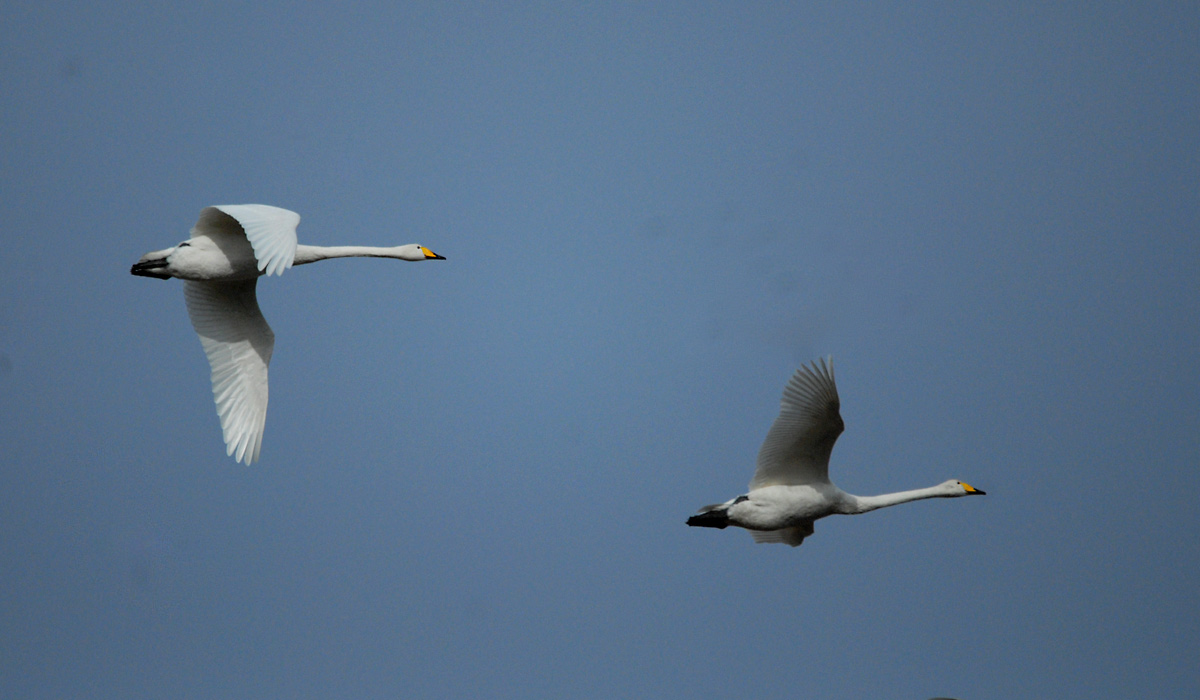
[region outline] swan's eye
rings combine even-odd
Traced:
[[[180,246],[177,247],[189,247],[190,245],[190,243],[188,242],[184,242],[178,245]]]

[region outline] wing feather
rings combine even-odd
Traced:
[[[268,275],[280,275],[293,264],[297,245],[296,229],[301,217],[293,211],[268,205],[256,204],[218,205],[204,208],[192,232],[192,236],[244,235],[253,249],[258,269]]]
[[[260,453],[268,400],[268,367],[273,349],[274,335],[261,313],[256,300],[256,280],[232,282],[184,282],[185,298],[189,316],[210,363],[213,394],[228,453],[248,465],[257,460]]]
[[[784,389],[781,401],[781,411],[770,429],[758,454],[756,472],[750,483],[750,490],[773,485],[800,485],[814,483],[828,483],[828,463],[833,446],[845,427],[840,414],[840,402],[835,383],[831,359],[817,361],[796,371]]]
[[[768,531],[748,530],[756,543],[782,543],[795,547],[801,545],[806,537],[812,535],[814,531],[813,522],[809,521],[792,527]]]

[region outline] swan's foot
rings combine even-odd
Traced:
[[[156,260],[140,261],[132,266],[131,271],[131,275],[151,277],[166,280],[172,278],[168,275],[154,271],[167,267],[168,263],[166,258]]]
[[[689,526],[707,527],[721,529],[728,527],[730,523],[726,509],[723,508],[704,511],[690,517],[685,523]]]

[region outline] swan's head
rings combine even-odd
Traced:
[[[411,244],[396,247],[397,258],[409,261],[436,260],[445,260],[444,257],[435,253],[428,248],[418,244]]]
[[[948,497],[957,497],[973,495],[986,495],[986,492],[978,489],[964,482],[957,480],[949,480],[940,485],[945,490]]]

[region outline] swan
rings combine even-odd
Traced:
[[[844,426],[830,357],[828,364],[823,360],[802,367],[794,373],[783,391],[780,414],[770,429],[758,453],[756,469],[747,493],[720,504],[705,506],[687,520],[687,525],[723,529],[731,525],[747,529],[757,543],[783,543],[796,547],[812,534],[815,520],[834,514],[853,515],[920,499],[957,497],[986,494],[966,483],[952,479],[932,487],[875,496],[857,496],[843,491],[829,481],[828,468],[831,451]]]
[[[334,247],[299,245],[295,234],[301,216],[289,210],[263,204],[215,205],[203,209],[188,239],[171,248],[147,253],[132,266],[130,274],[161,279],[179,278],[184,280],[184,295],[189,316],[210,363],[213,394],[228,454],[249,465],[259,458],[268,400],[268,365],[273,351],[274,335],[260,311],[256,298],[257,277],[264,275],[280,275],[291,266],[342,257],[383,257],[411,261],[446,259],[423,246],[414,244],[391,247],[338,246]]]

